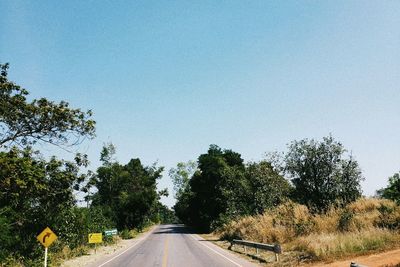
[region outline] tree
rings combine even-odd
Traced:
[[[207,153],[199,156],[198,161],[198,169],[193,175],[189,183],[189,188],[183,191],[181,199],[180,198],[174,208],[179,218],[184,220],[204,231],[209,231],[212,226],[217,226],[221,224],[229,217],[238,215],[243,213],[240,195],[246,190],[246,182],[243,180],[244,176],[244,168],[243,160],[239,154],[230,150],[223,150],[215,145],[211,145]],[[187,218],[182,218],[183,214]]]
[[[51,144],[65,148],[80,143],[86,137],[94,137],[95,133],[95,122],[89,118],[93,115],[91,111],[83,112],[79,109],[74,109],[69,107],[69,103],[62,101],[59,103],[55,103],[45,98],[35,99],[29,103],[27,99],[29,92],[13,82],[7,79],[9,64],[0,64],[0,148],[8,148],[17,145],[21,147],[29,146],[38,142],[42,142]]]
[[[67,102],[54,103],[45,98],[28,101],[28,91],[8,79],[8,64],[0,64],[0,232],[4,233],[0,237],[0,262],[4,255],[15,253],[27,260],[37,258],[41,253],[34,237],[49,224],[58,235],[60,242],[67,242],[72,247],[80,242],[73,226],[79,225],[77,216],[74,216],[75,201],[74,190],[78,190],[81,184],[88,177],[80,172],[80,168],[89,166],[86,155],[76,154],[74,161],[67,161],[58,159],[54,156],[47,160],[43,158],[39,151],[33,150],[33,145],[38,142],[53,144],[64,149],[77,144],[85,138],[93,138],[95,133],[95,122],[89,118],[93,115],[91,111],[83,112],[79,109],[70,108]],[[11,239],[6,238],[7,232],[11,232],[15,236]],[[34,265],[31,261],[26,265]]]
[[[396,173],[388,179],[388,186],[377,191],[377,193],[380,197],[390,199],[397,202],[399,205],[400,203],[400,172]]]
[[[67,226],[66,220],[70,220],[66,213],[75,206],[74,189],[85,179],[85,175],[79,173],[79,166],[87,166],[87,161],[84,156],[75,158],[75,162],[60,160],[54,157],[47,161],[34,155],[30,149],[19,150],[15,147],[8,152],[0,152],[0,209],[2,218],[7,218],[6,223],[0,224],[0,231],[6,230],[11,231],[15,237],[11,243],[1,240],[3,244],[8,244],[8,250],[13,249],[26,256],[30,256],[35,253],[36,241],[34,237],[49,224],[57,232],[61,240],[66,240],[69,231],[58,231],[61,224],[64,230]]]
[[[306,205],[313,210],[318,211],[324,211],[334,204],[345,204],[355,200],[361,196],[361,188],[360,183],[363,179],[360,169],[356,160],[351,155],[345,157],[346,151],[341,143],[335,141],[333,137],[329,136],[324,138],[321,142],[311,139],[312,140],[305,139],[298,141],[293,141],[288,147],[288,151],[285,156],[284,161],[284,170],[291,180],[294,186],[293,197],[302,204]]]
[[[159,222],[163,224],[170,224],[178,222],[174,212],[174,211],[167,207],[167,206],[160,203],[158,204],[158,208]]]
[[[288,198],[292,190],[292,189],[288,181],[274,170],[270,162],[264,160],[260,162],[255,162],[247,164],[246,169],[246,176],[251,188],[249,197],[248,204],[251,208],[251,214],[262,214],[266,209],[271,208],[278,205]]]
[[[114,221],[119,229],[132,229],[135,227],[140,227],[153,217],[157,213],[158,203],[161,194],[168,193],[164,191],[157,192],[157,181],[160,177],[164,167],[157,167],[155,164],[149,167],[143,166],[139,159],[131,159],[126,165],[122,165],[117,162],[110,160],[115,152],[115,147],[108,145],[103,148],[102,155],[103,165],[97,169],[97,173],[93,178],[92,184],[96,186],[98,190],[93,196],[92,206],[102,206],[106,212],[107,216]]]
[[[169,175],[172,181],[174,186],[175,196],[176,199],[179,199],[189,185],[190,178],[192,177],[195,172],[197,168],[197,163],[193,161],[189,161],[185,163],[184,162],[180,162],[178,163],[176,168],[171,168],[169,171]]]

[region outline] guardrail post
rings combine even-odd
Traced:
[[[279,261],[279,255],[282,251],[281,246],[279,244],[275,244],[274,246],[275,258],[278,263]]]

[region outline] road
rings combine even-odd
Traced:
[[[223,249],[203,239],[199,236],[191,233],[184,225],[160,225],[126,249],[122,252],[118,252],[89,266],[92,267],[107,267],[128,266],[151,267],[155,266],[160,267],[198,267],[205,266],[210,267],[214,266],[229,267],[254,267],[258,266],[234,255],[230,252]]]

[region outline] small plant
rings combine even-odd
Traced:
[[[124,239],[131,239],[132,237],[130,231],[127,229],[123,229],[120,233],[121,238]]]

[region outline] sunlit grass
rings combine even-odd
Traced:
[[[392,201],[372,198],[362,198],[342,208],[333,208],[324,214],[312,214],[305,206],[289,201],[260,215],[243,217],[224,226],[215,233],[223,238],[230,240],[236,238],[265,243],[281,243],[285,251],[299,252],[308,259],[319,260],[335,259],[352,255],[366,254],[376,251],[389,249],[400,245],[400,207]]]

